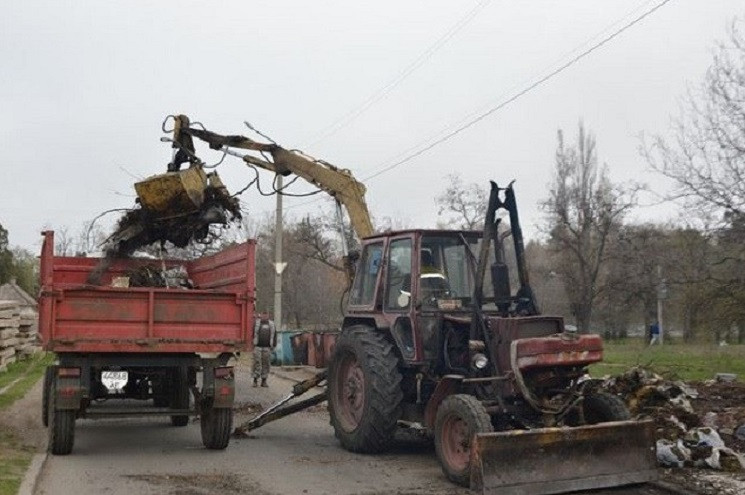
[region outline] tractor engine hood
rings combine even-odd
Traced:
[[[603,345],[600,336],[592,334],[579,335],[565,332],[563,318],[554,316],[504,317],[490,315],[485,317],[489,334],[490,354],[495,358],[500,375],[511,371],[512,358],[520,370],[561,366],[574,367],[582,367],[603,360]]]

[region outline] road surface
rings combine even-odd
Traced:
[[[324,405],[261,427],[246,439],[233,439],[225,451],[209,451],[202,446],[198,421],[183,428],[172,427],[168,418],[145,418],[106,420],[78,420],[74,450],[70,456],[50,456],[45,465],[35,491],[37,495],[73,494],[78,495],[184,494],[189,495],[213,494],[336,494],[465,495],[472,492],[454,486],[445,479],[437,462],[432,444],[410,435],[403,436],[393,451],[387,454],[373,456],[352,454],[342,450],[335,438]],[[259,402],[265,407],[288,392],[294,382],[275,376],[270,377],[270,389],[251,387],[247,367],[244,363],[237,372],[237,402],[244,405]],[[654,495],[661,492],[649,487],[597,492],[601,493]],[[247,412],[237,414],[236,423],[249,418],[252,414]]]

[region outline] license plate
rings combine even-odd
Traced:
[[[106,388],[111,392],[121,392],[124,387],[128,381],[128,371],[102,371],[101,376],[101,381]]]

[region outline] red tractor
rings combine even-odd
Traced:
[[[602,360],[603,348],[600,336],[568,332],[561,317],[540,315],[528,276],[513,187],[500,189],[493,182],[484,231],[408,230],[374,235],[363,240],[340,337],[328,373],[328,399],[332,425],[343,447],[353,452],[370,453],[385,451],[399,425],[419,427],[434,436],[436,450],[446,476],[453,482],[490,492],[541,494],[645,482],[656,478],[653,441],[649,424],[632,421],[622,399],[599,390],[597,382],[587,377],[587,366]],[[508,211],[519,285],[513,294],[496,212],[501,209]]]

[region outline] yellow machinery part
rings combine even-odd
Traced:
[[[161,218],[173,217],[196,212],[203,203],[208,180],[207,176],[201,167],[192,167],[178,172],[170,172],[153,176],[135,184],[135,188],[142,207]]]

